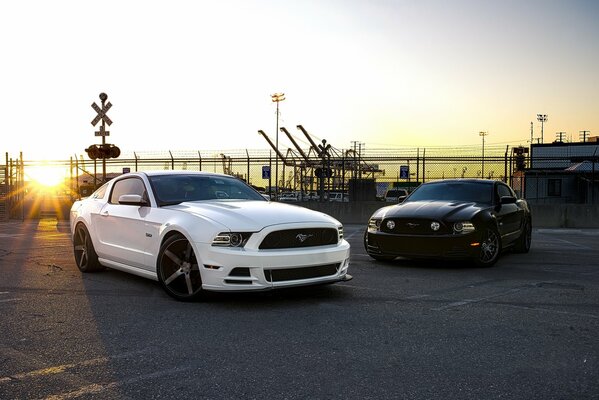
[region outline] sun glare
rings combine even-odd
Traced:
[[[57,186],[64,181],[65,177],[63,172],[61,169],[50,167],[30,167],[26,169],[26,176],[32,181],[43,187],[47,188],[51,188]]]

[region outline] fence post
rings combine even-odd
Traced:
[[[172,155],[172,153],[169,149],[169,153],[171,160],[171,169],[174,170],[175,168],[174,163],[174,159]]]
[[[202,171],[202,159],[200,151],[198,151],[199,163],[199,171]]]
[[[426,149],[424,149],[423,152],[423,158],[422,162],[423,168],[422,166],[423,171],[423,175],[422,180],[423,183],[426,182],[426,178],[425,174],[426,168],[425,169],[426,161]]]
[[[136,153],[134,151],[133,155],[134,153],[135,165],[135,172],[139,171],[138,170],[138,158]]]
[[[505,169],[504,176],[504,182],[507,183],[508,181],[507,174],[508,176],[508,151],[509,145],[507,145],[506,148],[504,162],[504,171]]]
[[[250,179],[250,159],[248,150],[246,148],[247,162],[247,183],[250,184],[251,184]]]

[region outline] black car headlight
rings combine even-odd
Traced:
[[[473,224],[469,221],[458,221],[460,222],[455,222],[453,225],[453,232],[456,234],[463,234],[470,233],[475,231],[475,228]]]
[[[368,232],[376,232],[380,230],[380,226],[382,221],[382,219],[378,218],[371,218],[368,223]]]
[[[221,232],[214,238],[212,242],[212,246],[225,247],[235,247],[240,248],[245,246],[251,235],[251,233],[243,232],[244,233],[234,232]]]

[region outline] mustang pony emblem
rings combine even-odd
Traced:
[[[414,228],[420,225],[421,224],[415,223],[407,223],[406,225],[410,228]]]
[[[300,234],[302,233],[298,234],[297,233],[296,238],[297,240],[302,243],[309,238],[315,236],[312,234]]]

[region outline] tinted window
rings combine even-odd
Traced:
[[[511,189],[507,186],[502,184],[498,184],[497,189],[499,198],[508,196],[511,197],[515,197],[515,196]]]
[[[139,195],[145,197],[146,190],[142,180],[138,178],[126,178],[128,179],[123,179],[116,182],[113,187],[110,199],[110,203],[114,204],[118,204],[118,200],[121,195],[128,194],[132,194]]]
[[[170,175],[152,176],[149,178],[156,198],[160,205],[176,204],[187,201],[218,200],[255,200],[266,201],[260,194],[251,187],[236,178],[219,176],[193,175]]]
[[[436,200],[451,201],[458,201],[484,203],[493,203],[493,185],[482,182],[440,182],[438,183],[421,185],[408,197],[407,201],[432,201]]]

